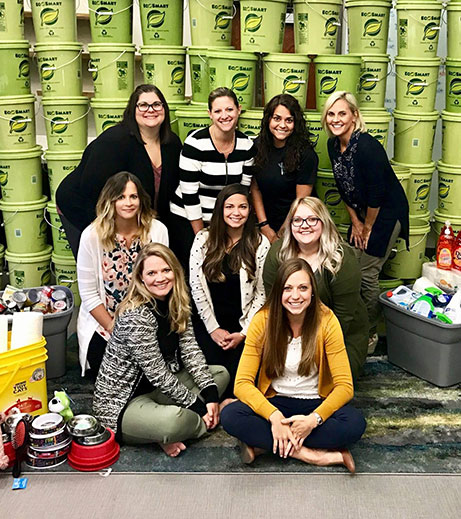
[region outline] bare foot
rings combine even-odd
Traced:
[[[231,403],[235,402],[238,400],[234,398],[228,398],[224,400],[219,404],[219,412],[221,413],[224,408]]]
[[[351,473],[355,473],[355,464],[351,454],[348,450],[338,451],[330,451],[322,449],[311,449],[306,447],[302,447],[297,451],[293,451],[291,457],[307,463],[319,466],[344,465]]]
[[[259,448],[255,447],[251,447],[239,440],[240,450],[240,456],[243,463],[247,464],[251,464],[257,456],[263,454],[266,450]]]
[[[158,443],[161,448],[168,456],[173,457],[177,457],[180,453],[186,449],[186,446],[181,442],[176,442],[172,443]]]

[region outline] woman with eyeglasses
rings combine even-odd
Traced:
[[[299,102],[291,94],[281,94],[272,98],[265,107],[259,136],[255,140],[257,151],[255,162],[255,174],[252,181],[251,191],[260,230],[272,243],[278,238],[277,234],[285,220],[292,202],[296,199],[311,195],[316,178],[318,163],[318,158],[310,141],[308,129]]]
[[[169,228],[169,202],[179,182],[179,157],[181,149],[181,143],[178,137],[171,131],[169,107],[162,93],[156,86],[144,84],[137,87],[130,97],[121,122],[105,131],[86,147],[78,167],[63,180],[56,193],[57,206],[60,213],[63,226],[75,257],[78,249],[81,232],[94,220],[96,204],[100,193],[108,178],[120,171],[128,171],[138,177],[151,199],[152,206],[161,221]]]
[[[353,378],[357,380],[367,356],[369,327],[366,307],[360,295],[361,277],[359,265],[351,246],[344,242],[323,202],[313,196],[293,201],[283,229],[281,239],[272,244],[264,266],[263,278],[267,296],[271,291],[280,264],[289,259],[299,257],[308,262],[314,272],[321,301],[333,311],[339,320],[343,334]]]

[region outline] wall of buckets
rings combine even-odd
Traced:
[[[309,70],[314,66],[316,108],[304,112],[321,161],[316,188],[318,195],[324,200],[341,232],[347,232],[348,216],[337,192],[326,149],[326,136],[320,125],[322,105],[335,89],[356,92],[369,131],[386,147],[390,122],[394,120],[394,154],[392,162],[409,198],[411,217],[409,253],[400,242],[383,271],[396,282],[419,277],[430,227],[429,192],[436,167],[439,181],[438,206],[433,216],[436,233],[448,217],[456,230],[461,230],[461,73],[461,1],[453,0],[447,5],[431,0],[383,0],[241,0],[238,4],[228,0],[136,0],[87,0],[82,10],[88,14],[91,40],[86,49],[77,40],[77,12],[74,0],[6,0],[0,3],[0,174],[2,197],[0,202],[7,248],[0,246],[0,257],[5,256],[9,266],[9,282],[18,287],[48,284],[51,276],[50,259],[53,263],[58,283],[70,285],[78,299],[75,264],[56,209],[55,192],[62,179],[77,166],[88,140],[88,117],[91,110],[97,135],[120,120],[128,98],[134,87],[139,60],[144,82],[156,84],[164,92],[173,113],[174,129],[183,141],[190,130],[210,124],[206,109],[208,91],[223,84],[234,89],[244,109],[238,127],[250,136],[258,133],[264,100],[283,92],[292,94],[306,107]],[[446,104],[441,114],[443,131],[442,157],[436,166],[432,159],[435,130],[440,114],[434,107],[442,58],[437,56],[438,41],[442,26],[447,25]],[[397,55],[391,64],[388,48],[391,9],[397,10]],[[282,53],[287,12],[293,13],[294,53]],[[395,78],[395,109],[392,115],[385,108],[386,85]],[[47,146],[45,153],[36,143],[36,117],[44,120]],[[240,51],[232,47],[232,23],[240,16]],[[42,194],[42,159],[46,162],[51,200]],[[137,51],[133,40],[133,12],[142,32],[142,44]],[[24,33],[24,17],[31,13],[33,25],[32,48]],[[348,53],[339,54],[341,27],[347,26]],[[82,77],[91,74],[94,96],[83,95]],[[31,76],[39,73],[41,103],[31,91]],[[191,98],[186,97],[186,70],[190,71]],[[48,225],[52,230],[53,248],[47,243]],[[186,8],[190,17],[183,17]]]

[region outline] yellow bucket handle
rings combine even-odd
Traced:
[[[5,390],[9,387],[12,381],[22,366],[20,363],[17,363],[15,368],[4,386],[5,387],[0,388],[0,396],[2,395]]]
[[[280,79],[285,80],[285,77],[279,74],[273,70],[271,68],[266,61],[265,63],[264,61],[264,65],[272,74]],[[297,79],[299,80],[290,80],[291,83],[296,84],[306,84],[307,82],[308,81],[301,79]]]
[[[304,0],[304,3],[309,7],[316,13],[322,17],[326,20],[330,19],[329,18],[329,16],[324,15],[321,11],[315,8],[313,4],[311,4],[308,0]],[[340,18],[341,20],[341,14],[340,12],[338,18],[340,19],[332,24],[336,26],[339,27],[342,25]]]
[[[108,14],[112,16],[119,14],[127,10],[132,8],[134,4],[132,3],[127,7],[118,11],[109,10],[104,13],[104,14]],[[95,13],[98,11],[93,9],[88,6],[88,10]]]

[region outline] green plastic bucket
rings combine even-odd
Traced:
[[[452,0],[446,8],[447,26],[448,27],[447,34],[447,54],[450,59],[461,59],[461,3],[456,4]]]
[[[184,47],[180,46],[160,46],[144,46],[140,49],[142,60],[142,65],[145,83],[156,85],[164,95],[168,102],[173,102],[184,101],[185,91],[185,57],[186,51]]]
[[[439,113],[436,111],[428,113],[411,113],[394,110],[393,114],[394,120],[394,160],[399,163],[426,164],[432,161],[432,155],[434,139]]]
[[[385,149],[387,149],[387,145],[389,130],[389,125],[392,118],[391,114],[385,109],[380,110],[366,111],[362,111],[362,116],[365,122],[367,131],[368,133],[379,141]]]
[[[324,170],[318,169],[317,176],[315,184],[315,188],[318,198],[324,202],[328,209],[333,220],[336,225],[345,224],[350,223],[350,218],[349,214],[337,188],[333,172],[330,170]]]
[[[209,92],[208,63],[206,54],[207,48],[205,47],[187,47],[187,55],[189,56],[191,80],[192,100],[193,104],[198,104],[207,105]]]
[[[437,84],[439,76],[440,58],[405,58],[395,57],[396,93],[396,109],[400,111],[421,112],[429,112],[434,111],[437,88]]]
[[[257,56],[253,53],[231,50],[223,50],[221,51],[210,51],[207,53],[209,69],[209,87],[211,91],[218,87],[223,86],[231,88],[235,93],[243,109],[248,109],[253,106],[256,80]]]
[[[316,97],[316,106],[318,111],[322,110],[324,103],[333,92],[338,91],[347,91],[357,95],[362,61],[360,57],[348,55],[319,55],[314,59],[315,71]]]
[[[26,95],[31,93],[30,86],[30,71],[29,48],[29,41],[20,40],[18,41],[0,41],[0,96],[7,96]],[[0,15],[1,9],[2,2],[0,2]],[[1,26],[1,18],[0,20],[0,28]],[[0,32],[0,38],[2,33]]]
[[[442,228],[447,220],[449,220],[454,232],[457,233],[461,231],[461,216],[457,215],[451,215],[443,213],[437,210],[434,210],[434,221],[432,224],[436,240],[437,240],[440,234]]]
[[[43,111],[43,116],[45,123],[48,147],[49,151],[78,151],[86,148],[88,141],[88,126],[87,122],[89,109],[89,101],[87,97],[63,97],[52,99],[42,99]]]
[[[302,54],[333,54],[335,53],[339,31],[338,29],[341,25],[341,13],[342,0],[293,0],[294,18],[294,30],[295,52]]]
[[[183,26],[183,0],[140,0],[139,4],[141,23],[142,36],[144,45],[153,45],[157,44],[169,46],[178,46],[182,45]]]
[[[252,139],[256,138],[260,134],[261,122],[263,115],[263,109],[255,109],[253,110],[247,110],[243,111],[239,117],[238,124],[239,130]]]
[[[132,38],[133,0],[88,0],[88,6],[90,21],[91,38],[93,43],[108,43],[113,44],[122,43],[132,43]]]
[[[405,242],[402,238],[398,238],[388,259],[383,267],[383,272],[388,276],[396,278],[407,279],[417,278],[421,276],[422,265],[424,261],[427,238],[430,231],[430,226],[427,220],[420,218],[410,217],[409,242],[409,251],[407,251]]]
[[[324,130],[321,122],[322,114],[323,113],[315,111],[309,110],[304,112],[304,114],[310,134],[312,144],[318,156],[319,162],[318,166],[320,169],[327,170],[331,169],[331,163],[329,157],[327,145],[328,136]]]
[[[449,214],[461,217],[461,165],[455,166],[439,161],[437,165],[438,173],[438,211],[442,214]]]
[[[203,109],[188,107],[186,108],[176,109],[175,115],[178,123],[178,135],[183,143],[187,136],[192,131],[209,126],[211,122],[207,109],[201,108]]]
[[[77,22],[75,0],[30,0],[36,43],[71,42],[77,40]]]
[[[126,108],[128,100],[124,101],[119,99],[91,99],[90,104],[94,117],[96,136],[98,136],[109,128],[114,126],[122,121],[124,112]]]
[[[39,145],[34,148],[29,150],[7,151],[0,151],[0,180],[2,200],[11,203],[35,201],[42,196],[42,172],[41,161],[42,149]]]
[[[191,42],[193,46],[197,46],[214,47],[212,46],[225,47],[231,45],[232,31],[232,20],[236,13],[236,10],[233,5],[233,0],[222,0],[218,2],[214,0],[189,0],[190,31],[191,35]]]
[[[51,276],[50,261],[52,253],[52,247],[47,245],[43,251],[32,253],[25,253],[21,254],[12,252],[8,250],[5,251],[5,258],[8,263],[9,276],[10,284],[15,287],[21,289],[49,285],[51,282]]]
[[[183,103],[179,103],[169,104],[170,118],[170,123],[172,132],[179,136],[179,132],[178,119],[176,115],[176,111],[191,108],[199,108],[199,106],[193,107],[185,102]],[[204,109],[202,105],[202,110]]]
[[[24,0],[8,1],[10,0],[3,0],[0,4],[0,41],[24,40]]]
[[[51,201],[47,205],[47,211],[49,215],[49,219],[46,220],[48,224],[51,228],[52,235],[53,247],[55,253],[61,256],[73,256],[64,228],[62,226],[60,215],[58,214],[55,203]]]
[[[436,57],[441,23],[441,12],[442,4],[435,2],[397,2],[396,6],[397,14],[397,33],[398,37],[397,48],[399,57],[418,58],[432,58]]]
[[[81,58],[82,50],[82,44],[78,43],[69,42],[67,43],[43,43],[35,45],[35,51],[42,89],[42,94],[43,98],[71,96],[82,96],[82,62]]]
[[[75,259],[69,256],[60,256],[54,250],[51,258],[54,265],[54,270],[57,284],[69,288],[73,293],[75,306],[79,306],[81,304],[81,300],[78,289],[77,270]]]
[[[392,5],[391,1],[376,0],[372,1],[350,0],[346,0],[345,5],[347,14],[348,28],[348,45],[349,53],[360,53],[387,54],[387,48],[389,28],[389,16]]]
[[[283,48],[286,15],[288,0],[261,0],[257,2],[253,0],[240,0],[240,6],[241,50],[249,52],[260,52],[281,53]]]
[[[44,212],[47,202],[46,195],[39,200],[21,203],[11,203],[0,200],[0,208],[3,212],[3,217],[7,247],[10,252],[18,254],[41,252],[46,248],[47,242],[47,225],[44,216]]]
[[[427,164],[423,164],[419,165],[403,163],[398,163],[393,160],[391,162],[393,165],[402,166],[409,168],[410,176],[407,197],[409,205],[409,215],[421,217],[427,214],[431,184],[433,175],[435,170],[435,163],[431,162]]]
[[[49,150],[45,152],[44,157],[47,163],[48,177],[51,200],[55,202],[55,197],[58,186],[67,175],[74,171],[81,161],[82,151],[73,152],[53,151]]]
[[[88,44],[88,48],[90,53],[90,59],[88,65],[88,69],[92,76],[94,86],[95,98],[108,99],[121,99],[125,100],[129,98],[134,89],[134,62],[135,44]]]
[[[309,73],[310,59],[305,56],[297,54],[291,54],[288,60],[286,54],[269,54],[263,57],[264,83],[264,96],[266,103],[275,96],[281,94],[290,94],[297,99],[302,109],[306,107],[308,77]]]
[[[348,234],[348,232],[350,224],[339,224],[337,225],[336,226],[338,231],[343,239],[343,240],[347,242]]]
[[[19,96],[0,97],[0,150],[20,150],[29,149],[36,146],[35,107],[35,96],[30,94],[29,95]]]
[[[403,189],[408,199],[408,193],[410,177],[410,170],[408,167],[395,164],[395,161],[392,165],[393,170]]]
[[[461,131],[461,113],[455,114],[446,111],[442,111],[441,115],[442,119],[442,160],[444,164],[461,166],[461,147],[460,143]],[[460,199],[460,215],[461,213],[461,197]]]
[[[445,70],[446,81],[445,96],[446,101],[445,106],[446,111],[450,112],[461,113],[461,59],[454,59],[446,57]],[[459,11],[460,19],[459,23],[461,24],[461,8]]]
[[[384,108],[389,64],[391,58],[387,55],[369,54],[362,54],[362,64],[359,81],[357,100],[361,109],[366,110],[381,110]]]

